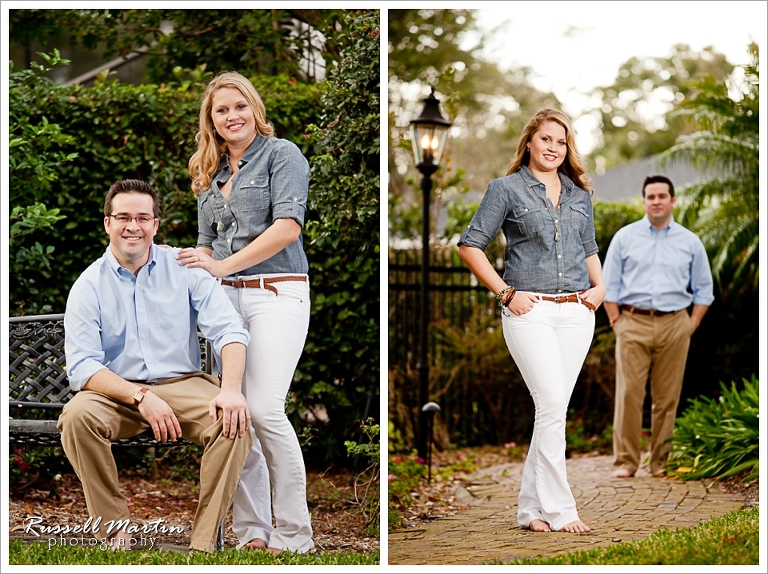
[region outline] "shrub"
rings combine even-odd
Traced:
[[[733,381],[729,388],[721,382],[721,396],[716,400],[706,397],[701,397],[690,400],[690,404],[681,417],[676,420],[671,453],[667,463],[667,472],[684,480],[711,478],[719,480],[744,473],[743,483],[759,477],[759,389],[757,377],[753,376],[751,380],[742,379],[743,384],[740,390]]]

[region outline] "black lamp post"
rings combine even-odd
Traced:
[[[421,185],[423,200],[422,260],[421,271],[421,315],[420,338],[420,355],[416,367],[420,377],[419,398],[421,405],[425,405],[429,400],[429,375],[427,329],[429,317],[428,309],[429,255],[429,244],[430,230],[429,219],[432,182],[431,177],[438,168],[446,141],[451,123],[443,118],[439,109],[439,102],[434,95],[434,87],[429,96],[423,100],[424,106],[419,116],[411,122],[413,149],[417,168],[422,174]],[[420,457],[426,461],[428,424],[427,413],[420,408],[419,413],[419,427],[417,450]]]

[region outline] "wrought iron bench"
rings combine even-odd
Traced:
[[[66,360],[64,348],[64,314],[9,317],[9,406],[18,410],[42,409],[51,413],[51,418],[39,420],[11,417],[9,421],[9,445],[40,446],[61,446],[60,433],[56,426],[59,413],[75,393],[69,386],[66,374]],[[134,437],[113,441],[114,445],[128,446],[167,447],[194,444],[184,439],[165,442],[155,440],[154,435],[149,430]],[[212,373],[212,354],[209,342],[199,333],[203,371],[207,373]],[[224,550],[224,522],[221,523],[216,544],[217,549]]]

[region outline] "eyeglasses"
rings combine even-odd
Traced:
[[[122,224],[127,224],[135,219],[139,225],[145,225],[157,219],[148,215],[141,215],[134,217],[130,216],[126,214],[112,214],[107,216],[113,218],[118,222]]]

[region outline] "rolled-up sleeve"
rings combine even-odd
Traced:
[[[498,233],[502,226],[508,209],[504,198],[503,185],[499,179],[491,181],[481,202],[467,229],[461,235],[458,244],[478,248],[484,251]]]
[[[309,172],[309,163],[296,145],[286,140],[277,140],[270,168],[270,175],[272,214],[273,220],[289,218],[294,220],[303,228],[308,196]]]
[[[584,202],[585,208],[588,214],[589,219],[581,236],[582,244],[585,254],[585,258],[598,253],[599,249],[596,240],[595,224],[594,219],[593,205],[588,192],[584,191],[586,198]]]
[[[197,247],[213,249],[213,243],[217,236],[211,232],[206,215],[206,210],[211,208],[210,204],[211,198],[211,192],[205,192],[199,196],[197,200],[198,220],[198,234]]]

